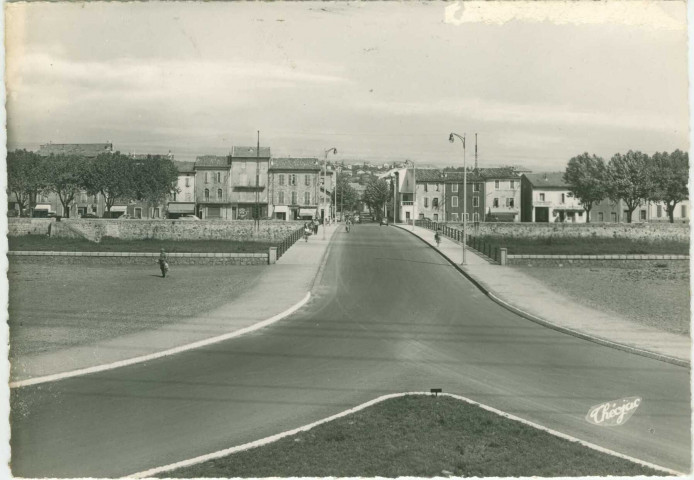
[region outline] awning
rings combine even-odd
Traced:
[[[289,213],[289,207],[285,205],[281,205],[283,206],[275,206],[274,208],[274,212],[277,213]]]
[[[313,209],[309,208],[300,208],[299,211],[299,216],[301,217],[305,217],[309,216],[313,218],[314,217],[316,216],[316,210],[314,207]]]
[[[127,206],[117,206],[115,205],[111,207],[110,212],[117,212],[115,213],[122,212],[126,212],[127,210]]]
[[[51,205],[49,204],[43,204],[37,203],[34,209],[35,210],[44,210],[51,211]]]
[[[176,203],[170,202],[168,205],[168,209],[169,213],[180,214],[195,214],[195,203]]]

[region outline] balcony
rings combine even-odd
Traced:
[[[402,201],[400,202],[402,206],[412,206],[414,202],[412,201]]]

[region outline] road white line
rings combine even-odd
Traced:
[[[110,363],[66,372],[44,376],[9,383],[10,388],[17,388],[65,379],[104,371],[149,361],[214,344],[237,337],[261,329],[286,317],[293,313],[305,305],[310,298],[311,294],[309,291],[303,299],[288,309],[272,317],[260,322],[236,331],[158,352]]]
[[[317,426],[348,415],[389,399],[412,395],[419,395],[432,396],[430,392],[406,392],[385,395],[372,400],[337,414],[297,428],[241,445],[222,450],[164,466],[154,468],[129,475],[128,478],[151,478],[161,473],[201,463],[272,443],[283,438],[307,431]],[[583,446],[607,454],[630,461],[637,464],[675,476],[683,476],[683,473],[641,460],[579,439],[521,418],[475,401],[465,397],[453,394],[442,393],[438,395],[451,397],[482,408],[496,414],[546,432],[563,439],[578,443]]]

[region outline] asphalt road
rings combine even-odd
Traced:
[[[517,316],[490,301],[431,248],[401,229],[358,224],[349,234],[340,230],[335,236],[316,294],[306,307],[290,317],[259,332],[201,349],[149,363],[12,391],[12,470],[16,477],[91,477],[121,476],[251,441],[315,421],[386,393],[442,388],[637,458],[682,471],[690,470],[690,413],[689,370],[598,345],[547,329]],[[595,427],[583,419],[592,405],[629,396],[644,398],[631,420],[619,427]]]

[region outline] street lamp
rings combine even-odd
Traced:
[[[416,212],[416,166],[414,161],[407,159],[404,164],[411,163],[413,168],[413,191],[412,212],[413,216],[412,221],[412,232],[415,228]]]
[[[466,206],[467,192],[467,170],[466,166],[465,145],[465,134],[461,136],[455,133],[450,133],[449,138],[449,143],[454,143],[455,137],[456,137],[462,141],[463,149],[463,163],[464,171],[463,200],[463,254],[462,265],[466,265],[466,252],[467,230],[467,210]]]
[[[327,159],[328,154],[331,152],[334,154],[337,154],[337,149],[333,147],[326,150],[324,154],[323,173],[323,191],[321,194],[321,204],[325,203],[324,202],[324,196],[327,191],[326,177]],[[322,228],[323,232],[322,239],[325,240],[325,212],[323,218],[323,224]]]

